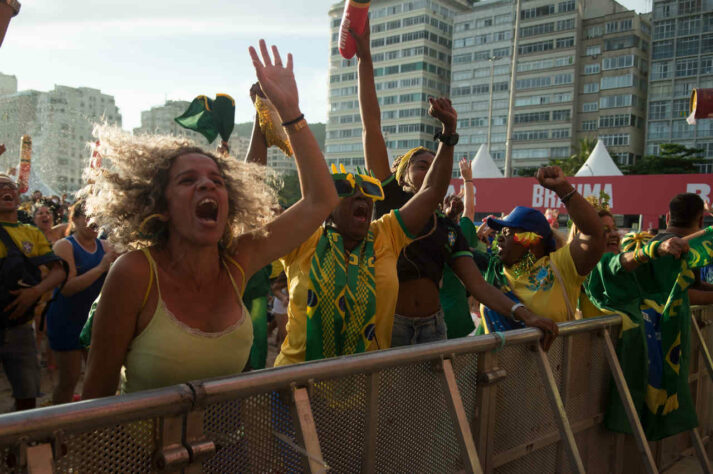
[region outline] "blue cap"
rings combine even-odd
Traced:
[[[551,228],[546,218],[540,211],[530,208],[522,206],[517,206],[503,219],[496,219],[491,217],[487,219],[487,226],[497,231],[501,230],[503,227],[518,228],[541,235],[545,240],[546,246],[550,250],[554,250],[555,244]]]

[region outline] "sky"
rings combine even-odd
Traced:
[[[251,121],[254,115],[248,94],[249,87],[257,79],[247,49],[262,37],[285,53],[293,53],[301,108],[309,122],[326,122],[327,105],[329,45],[329,9],[335,0],[22,0],[21,14],[13,19],[0,52],[0,72],[17,76],[19,89],[51,90],[56,85],[93,87],[114,96],[122,114],[124,128],[131,129],[140,125],[140,112],[170,100],[189,100],[200,94],[213,96],[217,93],[228,93],[236,99],[236,122]],[[622,4],[639,12],[650,11],[650,0],[619,0]]]

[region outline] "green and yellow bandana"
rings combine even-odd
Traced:
[[[376,308],[374,252],[374,233],[370,230],[365,240],[350,253],[345,253],[342,236],[332,228],[326,227],[317,245],[310,269],[310,284],[308,288],[305,361],[364,352],[375,335],[375,312]]]

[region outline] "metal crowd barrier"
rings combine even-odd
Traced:
[[[621,318],[610,316],[560,324],[560,336],[547,354],[538,347],[539,330],[525,329],[508,332],[504,340],[498,335],[472,337],[258,371],[228,378],[198,381],[158,390],[8,414],[0,417],[0,473],[31,472],[326,472],[487,472],[509,473],[560,472],[656,472],[673,464],[687,449],[696,453],[704,469],[713,446],[713,369],[695,330],[709,347],[713,347],[713,307],[695,308],[690,381],[700,420],[699,430],[654,443],[645,442],[639,426],[633,437],[608,432],[602,424],[612,379],[619,386],[624,382],[613,350]]]

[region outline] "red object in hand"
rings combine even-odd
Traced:
[[[350,34],[349,29],[360,35],[364,32],[365,25],[368,18],[368,11],[371,0],[346,0],[345,7],[340,28],[339,47],[340,54],[346,59],[351,59],[356,52],[356,44],[354,39]]]

